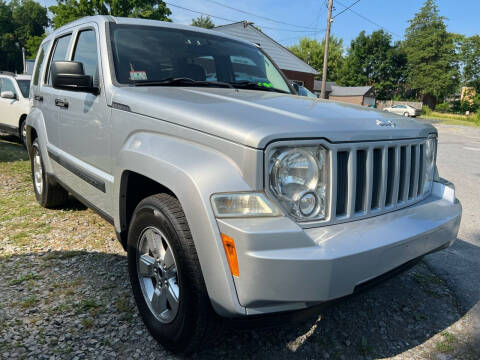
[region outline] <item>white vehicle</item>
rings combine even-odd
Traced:
[[[384,111],[393,113],[407,117],[415,117],[420,115],[421,114],[421,110],[413,107],[409,105],[398,104],[391,107],[385,108],[382,110]]]
[[[19,137],[24,145],[26,133],[25,128],[25,120],[30,110],[29,97],[29,93],[31,77],[30,75],[17,75],[7,72],[0,72],[0,131],[2,131]]]

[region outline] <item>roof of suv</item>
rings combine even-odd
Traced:
[[[173,29],[187,30],[214,35],[242,42],[251,45],[253,44],[245,40],[215,31],[198,27],[178,24],[176,23],[154,20],[135,18],[119,17],[115,17],[107,15],[98,15],[94,16],[90,16],[79,19],[65,25],[59,28],[49,35],[47,39],[55,37],[57,33],[82,24],[90,22],[95,22],[100,25],[111,22],[116,24],[135,25],[141,25],[163,27]]]

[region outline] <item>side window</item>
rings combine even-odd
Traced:
[[[43,63],[46,53],[48,46],[50,42],[46,42],[41,46],[39,55],[35,66],[33,78],[33,85],[38,85],[41,67]]]
[[[48,78],[48,82],[47,80],[48,85],[51,85],[51,76],[50,71],[51,63],[55,61],[58,61],[67,60],[67,56],[68,46],[71,38],[71,34],[70,34],[55,40],[53,54],[51,57],[49,65]]]
[[[10,91],[14,94],[16,94],[16,91],[13,83],[10,79],[6,78],[1,78],[3,79],[0,79],[1,82],[0,89],[1,92]]]
[[[98,66],[98,55],[96,37],[94,30],[86,30],[79,33],[77,42],[75,48],[73,57],[73,61],[81,62],[84,67],[85,75],[89,75],[92,76],[94,86],[98,86],[99,81]]]

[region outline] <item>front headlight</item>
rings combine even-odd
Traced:
[[[288,213],[300,221],[308,221],[324,219],[326,217],[327,205],[327,183],[328,179],[327,150],[319,145],[317,146],[293,147],[283,147],[275,148],[271,154],[269,160],[269,184],[270,190],[275,196]]]
[[[427,139],[425,146],[425,168],[423,185],[423,194],[428,194],[431,190],[434,178],[435,172],[436,151],[437,147],[437,140],[434,136]]]

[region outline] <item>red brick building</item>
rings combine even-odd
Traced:
[[[320,73],[291,52],[286,48],[259,30],[249,22],[243,21],[241,22],[218,26],[211,30],[220,31],[231,36],[237,37],[258,45],[271,57],[284,73],[287,78],[303,85],[311,91],[314,92],[314,77]]]

